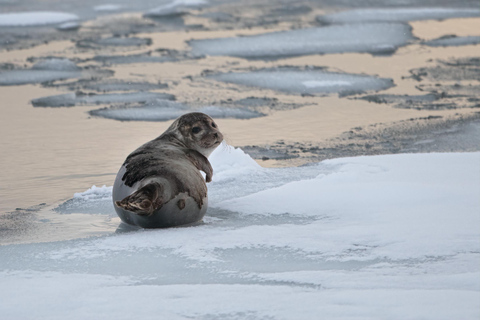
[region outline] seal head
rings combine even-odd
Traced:
[[[122,221],[131,224],[149,228],[162,227],[168,227],[191,223],[201,220],[207,209],[207,191],[206,182],[211,182],[213,170],[207,158],[223,140],[223,136],[212,118],[202,113],[190,113],[182,116],[173,122],[171,126],[159,137],[143,145],[129,155],[117,175],[113,190],[113,199],[115,208]],[[205,172],[206,176],[205,181],[198,170]]]

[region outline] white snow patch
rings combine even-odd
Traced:
[[[197,9],[207,4],[207,1],[203,0],[175,0],[170,3],[152,9],[145,13],[145,16],[156,17],[160,17],[187,13],[191,9]]]
[[[0,14],[0,27],[28,26],[44,25],[57,24],[80,19],[77,15],[69,13],[59,12],[35,11],[37,12],[28,12],[8,13]]]
[[[301,83],[308,88],[323,87],[345,86],[351,85],[351,82],[338,80],[336,81],[318,81],[313,80],[309,81],[305,81]]]
[[[140,316],[144,319],[238,318],[315,319],[319,314],[329,319],[478,319],[480,315],[480,199],[480,169],[480,153],[410,154],[334,159],[299,168],[262,168],[240,149],[220,146],[210,157],[214,170],[213,182],[209,184],[209,208],[205,224],[192,227],[151,230],[120,230],[108,237],[46,243],[0,246],[0,302],[0,314],[8,319],[97,318],[129,319]],[[92,188],[74,197],[98,205],[98,196],[111,204],[110,187]],[[155,297],[155,303],[145,302],[145,297]]]

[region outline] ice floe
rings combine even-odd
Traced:
[[[120,10],[123,6],[118,4],[105,4],[101,5],[98,5],[93,7],[93,8],[95,11],[104,12],[116,11]]]
[[[131,107],[118,107],[104,108],[90,111],[89,113],[94,116],[123,121],[165,121],[175,119],[184,114],[190,112],[202,112],[207,114],[214,118],[226,118],[247,119],[265,116],[264,114],[244,108],[236,108],[213,106],[198,107],[198,108],[189,107],[182,103],[163,100],[157,100],[157,101],[147,103],[141,106]]]
[[[193,9],[198,9],[206,5],[208,1],[202,0],[175,0],[169,3],[155,8],[148,11],[143,15],[146,17],[157,18],[182,15],[188,12]]]
[[[351,52],[364,52],[374,54],[391,54],[399,47],[407,45],[413,38],[409,25],[398,23],[366,23],[354,25],[337,25],[315,28],[311,28],[268,33],[252,36],[196,40],[189,41],[193,53],[198,55],[231,56],[252,59],[277,59],[286,57],[306,55]]]
[[[479,317],[480,263],[478,226],[480,222],[478,195],[480,191],[479,153],[427,154],[407,154],[337,159],[299,168],[263,168],[240,150],[221,146],[210,157],[214,170],[213,182],[209,184],[209,209],[203,225],[163,230],[119,229],[117,233],[107,237],[31,244],[0,246],[1,312],[11,318],[32,319],[58,317],[81,320],[92,314],[101,318],[184,319],[192,318],[209,319],[241,318],[264,319],[312,319],[321,314],[329,319],[382,319],[386,318],[459,319],[475,319]],[[74,197],[68,210],[75,213],[74,201],[87,211],[88,203],[111,203],[109,187],[93,188]],[[145,303],[145,296],[156,296],[155,303]],[[30,301],[28,310],[22,307],[25,300]]]
[[[235,72],[208,75],[207,77],[220,81],[248,86],[268,89],[282,91],[293,94],[320,95],[324,94],[337,93],[341,95],[346,95],[359,93],[367,91],[377,91],[386,89],[394,86],[393,79],[379,78],[374,76],[333,72],[329,72],[322,69],[302,69],[292,68],[263,69],[250,72]]]
[[[69,13],[61,12],[37,11],[38,12],[32,11],[34,12],[18,12],[4,13],[0,14],[0,27],[17,27],[45,25],[59,24],[74,20],[78,20],[79,18],[77,15]]]
[[[97,47],[108,46],[118,47],[141,46],[149,46],[152,42],[150,38],[126,37],[109,37],[100,39],[84,40],[77,42],[78,47]]]
[[[470,36],[460,37],[454,36],[450,35],[452,36],[446,36],[436,39],[429,41],[423,42],[423,44],[433,47],[448,46],[456,46],[475,45],[480,44],[480,36]]]
[[[71,61],[67,59],[52,58],[37,62],[29,69],[17,69],[0,71],[0,85],[19,85],[33,83],[37,83],[74,78],[78,78],[82,76],[82,70]]]
[[[70,93],[45,97],[31,100],[33,106],[38,107],[65,107],[79,105],[115,104],[135,103],[146,102],[158,99],[174,100],[175,98],[173,95],[164,93],[148,92],[135,92],[131,93],[123,93],[101,94],[90,94]]]
[[[433,7],[398,7],[396,8],[370,8],[349,10],[317,17],[317,21],[322,23],[331,24],[337,23],[341,24],[360,23],[376,21],[381,22],[402,22],[420,20],[442,20],[452,18],[475,17],[480,16],[480,9],[476,8]]]

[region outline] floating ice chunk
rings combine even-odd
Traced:
[[[109,56],[103,55],[96,56],[92,59],[95,61],[98,61],[108,65],[122,64],[145,63],[159,63],[172,62],[177,60],[177,58],[170,56],[154,56],[146,54],[137,54],[133,55],[113,55]]]
[[[117,11],[121,9],[122,7],[122,5],[116,4],[106,4],[102,5],[94,6],[94,10],[99,12],[106,11]]]
[[[226,118],[249,119],[264,116],[264,114],[244,108],[234,108],[210,106],[197,108],[191,108],[181,103],[164,100],[157,100],[156,102],[137,107],[126,107],[106,108],[95,110],[88,112],[92,115],[122,121],[165,121],[175,119],[184,114],[190,112],[202,112],[207,114],[214,118]]]
[[[122,81],[118,80],[116,81],[96,82],[84,81],[80,81],[77,83],[70,84],[69,88],[73,90],[80,88],[85,89],[92,90],[100,92],[123,91],[143,91],[163,89],[168,88],[168,84],[158,83],[141,82],[129,81]]]
[[[251,72],[237,73],[227,73],[210,75],[209,77],[219,81],[269,89],[281,91],[294,94],[306,94],[313,95],[335,93],[342,95],[354,94],[372,90],[377,91],[386,89],[394,86],[392,79],[381,78],[365,75],[330,72],[319,69],[304,70],[296,68],[278,68],[276,69],[264,69]]]
[[[60,107],[80,105],[87,105],[106,104],[144,102],[151,101],[157,99],[163,99],[174,100],[175,98],[173,95],[164,93],[148,92],[135,92],[131,93],[103,94],[81,94],[71,93],[40,98],[32,100],[33,107]]]
[[[452,18],[473,17],[480,16],[480,9],[476,8],[459,8],[425,7],[408,7],[406,8],[379,8],[359,9],[344,11],[337,13],[330,14],[317,17],[317,21],[328,24],[339,23],[345,24],[354,23],[359,23],[375,21],[382,22],[402,22],[420,20],[440,20]]]
[[[77,71],[81,69],[75,65],[77,64],[68,59],[54,58],[50,58],[52,59],[43,60],[36,63],[32,66],[33,71],[34,70],[45,70],[66,71]]]
[[[429,41],[423,42],[423,44],[434,47],[445,46],[456,46],[475,45],[480,44],[480,36],[468,36],[464,37],[450,36],[446,36],[440,38]]]
[[[17,69],[4,71],[0,71],[0,85],[20,85],[32,83],[39,83],[74,78],[78,78],[82,76],[82,71],[71,61],[67,59],[55,59],[55,58],[38,62],[29,69]]]
[[[28,26],[45,25],[57,24],[80,19],[77,15],[68,13],[60,12],[50,12],[38,11],[36,12],[24,12],[6,13],[0,14],[0,27]]]
[[[152,43],[151,39],[147,38],[129,37],[110,37],[108,38],[104,38],[96,40],[83,40],[78,42],[76,46],[83,47],[108,46],[126,47],[131,46],[146,46]]]
[[[355,25],[339,25],[323,27],[276,32],[252,36],[198,40],[193,40],[189,42],[194,54],[218,56],[230,56],[254,59],[275,59],[286,57],[316,54],[351,52],[365,52],[375,54],[389,54],[394,52],[398,47],[406,45],[413,38],[410,26],[399,23],[367,23]]]
[[[78,22],[65,22],[67,23],[63,23],[58,26],[57,27],[58,30],[63,31],[71,31],[79,29],[81,26],[82,25]]]
[[[175,0],[170,3],[165,5],[160,6],[150,10],[143,15],[146,17],[150,17],[154,18],[172,16],[182,15],[188,13],[192,9],[197,9],[207,4],[207,1],[201,0]]]

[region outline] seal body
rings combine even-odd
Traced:
[[[206,183],[211,181],[213,170],[207,158],[210,154],[223,140],[223,136],[212,119],[203,113],[189,113],[178,118],[161,136],[143,145],[129,155],[118,172],[113,188],[113,199],[115,210],[123,222],[145,228],[164,228],[190,224],[201,220],[205,214],[208,206],[207,188]],[[206,177],[204,180],[200,170],[205,172]]]

